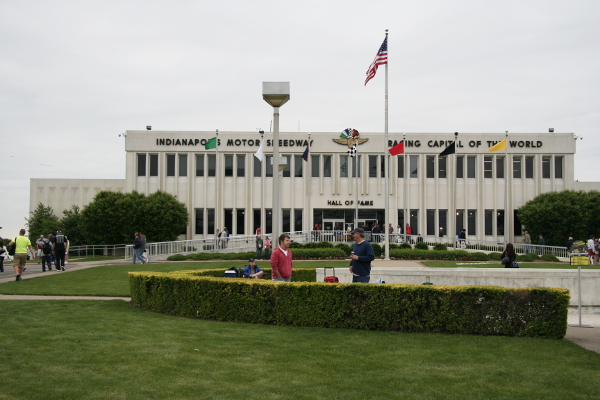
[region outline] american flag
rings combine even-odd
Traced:
[[[387,64],[387,36],[386,36],[374,60],[366,73],[367,77],[365,81],[365,86],[375,75],[379,65]]]

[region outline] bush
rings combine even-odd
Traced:
[[[382,256],[384,252],[384,248],[380,245],[378,243],[374,243],[370,242],[372,246],[376,257],[380,257]]]
[[[225,274],[222,270],[177,271],[169,273],[147,272],[129,272],[129,280],[132,302],[138,307],[172,315],[212,320],[294,326],[390,331],[538,337],[557,339],[563,338],[566,332],[569,300],[568,290],[553,288],[507,288],[487,286],[387,285],[341,284],[294,281],[294,274],[291,283],[274,282],[269,280],[239,279],[211,277],[210,274]],[[316,274],[314,269],[293,270],[307,276]]]
[[[555,256],[551,254],[545,254],[541,256],[540,259],[549,262],[559,262],[560,260]]]
[[[414,247],[415,249],[424,250],[429,250],[429,247],[427,243],[423,242],[418,242],[420,243],[416,243]]]
[[[450,260],[471,261],[475,261],[476,259],[471,257],[471,253],[464,250],[441,251],[431,250],[409,249],[397,249],[399,250],[390,251],[390,257],[398,259],[425,260]]]
[[[391,243],[389,244],[389,248],[390,250],[394,249],[398,249],[399,247],[399,245],[395,243]]]
[[[296,242],[291,242],[289,247],[292,248],[302,248],[304,247],[302,243]]]
[[[442,251],[447,251],[448,249],[446,245],[442,243],[437,243],[433,246],[433,250]]]
[[[188,259],[188,257],[180,254],[174,254],[176,255],[172,255],[167,258],[168,261],[183,261],[187,259]]]
[[[293,255],[293,259],[341,259],[346,258],[346,254],[342,249],[336,248],[318,248],[314,249],[306,248],[296,249],[292,251]]]
[[[537,254],[533,253],[527,253],[529,254],[517,255],[517,260],[522,261],[528,262],[532,262],[536,260],[539,260],[540,258]]]
[[[352,250],[352,246],[349,245],[344,243],[339,243],[334,246],[334,247],[342,250],[343,251],[344,251],[346,257],[348,257],[350,254]]]
[[[491,260],[500,261],[501,261],[501,253],[497,252],[493,252],[488,254]]]
[[[408,242],[404,242],[402,243],[397,247],[400,249],[412,249],[411,243],[410,245]]]
[[[469,256],[477,261],[488,261],[490,260],[490,256],[488,254],[481,252],[472,252],[468,254],[470,255]]]

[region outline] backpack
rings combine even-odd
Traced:
[[[48,240],[44,240],[42,246],[42,252],[46,255],[50,255],[52,251],[52,246],[51,246],[49,241]]]
[[[13,241],[13,245],[12,246],[8,246],[8,254],[12,256],[16,255],[15,254],[16,248],[16,244],[17,238],[15,237]]]

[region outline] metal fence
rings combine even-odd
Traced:
[[[208,252],[229,252],[256,251],[256,236],[250,235],[225,237],[217,238],[211,238],[166,242],[146,243],[146,256],[151,257],[161,255],[186,254]],[[404,242],[412,244],[423,242],[432,247],[439,243],[446,245],[450,249],[463,249],[467,251],[496,252],[503,252],[505,245],[501,243],[482,240],[461,240],[456,238],[414,235],[399,235],[395,233],[389,235],[390,244],[398,245]],[[292,242],[303,243],[326,241],[335,245],[339,243],[353,244],[352,235],[346,231],[336,230],[303,231],[287,232]],[[570,253],[566,247],[530,245],[519,243],[513,243],[516,252],[520,254],[535,253],[539,255],[551,254],[559,258],[568,258]],[[116,246],[88,246],[86,247],[123,249],[125,258],[133,258],[133,245]],[[385,245],[385,234],[374,234],[370,232],[365,232],[365,237],[368,241],[381,245]],[[274,248],[277,244],[277,240],[271,237]]]

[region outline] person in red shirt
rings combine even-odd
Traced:
[[[280,281],[291,282],[291,278],[293,265],[292,260],[292,252],[289,248],[291,242],[289,234],[281,234],[279,237],[279,246],[274,249],[270,257],[270,264],[272,268],[272,279],[275,281]]]

